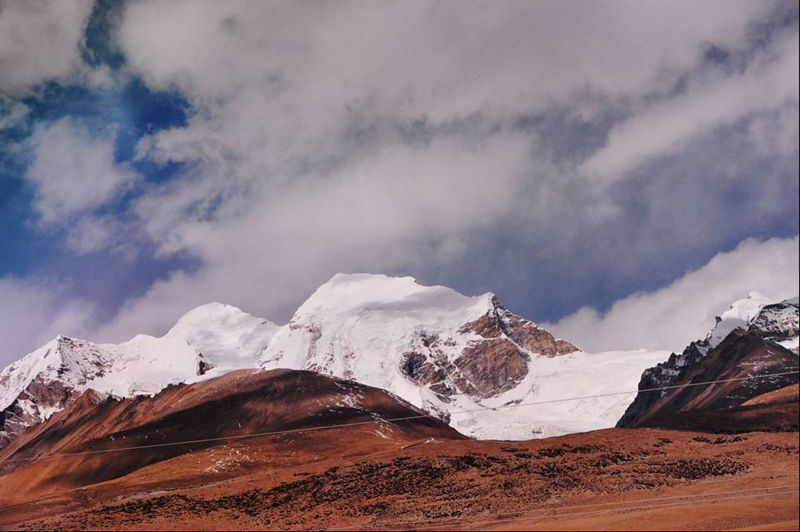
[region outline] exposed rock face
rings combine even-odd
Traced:
[[[784,400],[787,394],[769,394],[798,382],[798,359],[796,354],[780,344],[796,342],[798,328],[797,305],[790,302],[782,302],[754,310],[744,327],[736,327],[719,343],[714,345],[714,335],[692,343],[679,355],[672,353],[668,360],[644,372],[639,385],[640,390],[719,380],[748,379],[703,386],[692,386],[660,391],[641,391],[618,423],[618,427],[655,426],[667,428],[681,428],[731,432],[751,430],[797,430],[797,403]],[[752,379],[748,378],[778,373],[789,373],[785,375]]]
[[[796,299],[774,304],[764,306],[758,314],[751,321],[748,327],[749,331],[754,332],[764,338],[772,341],[779,342],[790,340],[797,337],[800,329],[800,314],[798,304]],[[793,350],[797,352],[796,345]]]
[[[430,351],[426,354],[414,351],[403,354],[400,364],[400,369],[403,374],[416,384],[428,387],[446,402],[449,395],[462,394],[484,398],[492,397],[513,388],[527,375],[528,357],[512,342],[503,338],[496,338],[477,342],[464,348],[460,356],[452,361],[434,344],[427,346]]]
[[[205,375],[205,374],[216,366],[210,361],[201,353],[199,353],[197,359],[197,370],[196,374],[199,376]]]
[[[428,387],[442,399],[446,400],[447,396],[462,394],[485,398],[494,396],[512,388],[527,375],[529,357],[507,338],[492,338],[471,342],[454,358],[446,353],[439,339],[425,339],[420,350],[403,353],[399,366],[402,374],[417,385]]]
[[[498,395],[515,387],[528,373],[528,363],[529,357],[518,348],[513,342],[503,338],[497,338],[484,341],[467,346],[462,352],[462,356],[456,359],[454,363],[466,380],[468,389],[475,395],[486,398]]]
[[[556,340],[552,334],[534,323],[507,310],[496,296],[491,297],[492,308],[485,315],[473,322],[464,325],[458,332],[474,332],[486,338],[495,338],[504,335],[521,348],[532,353],[537,353],[549,357],[568,354],[579,350],[574,345],[564,340]]]
[[[426,386],[441,396],[464,394],[484,398],[496,396],[515,387],[528,374],[529,352],[550,357],[577,351],[576,347],[564,340],[555,340],[552,334],[533,323],[508,311],[496,297],[491,297],[491,307],[479,318],[464,324],[458,328],[457,335],[478,335],[459,348],[459,343],[452,337],[442,340],[440,335],[421,332],[419,336],[419,350],[403,353],[400,363],[400,371],[416,384]]]
[[[58,381],[51,381],[47,382],[40,378],[35,378],[15,401],[0,413],[0,449],[30,426],[37,424],[49,417],[50,413],[60,410],[65,406],[72,396],[73,389]]]
[[[556,349],[558,354],[562,355],[580,351],[580,349],[570,342],[566,340],[562,339],[556,339]]]

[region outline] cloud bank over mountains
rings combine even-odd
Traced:
[[[762,286],[749,264],[766,260],[778,280],[797,270],[798,194],[798,11],[793,2],[428,2],[322,3],[174,1],[129,1],[114,7],[86,2],[3,2],[0,9],[1,38],[0,133],[8,131],[14,147],[4,158],[23,161],[18,188],[6,193],[21,213],[14,221],[35,238],[52,241],[49,266],[17,260],[0,271],[1,289],[32,301],[51,293],[49,311],[93,339],[119,341],[139,332],[160,333],[190,307],[212,300],[225,301],[276,321],[284,321],[307,295],[336,272],[366,271],[413,275],[424,282],[448,285],[468,294],[492,289],[515,311],[559,327],[602,348],[623,339],[618,325],[642,292],[665,313],[675,308],[660,301],[721,261],[728,276],[709,283],[709,295],[686,293],[686,327],[707,328],[706,317],[750,289],[779,292],[779,285]],[[184,119],[132,128],[130,115],[143,107],[144,95],[184,112]],[[682,347],[665,324],[657,334],[644,317],[626,337],[648,347]],[[91,116],[46,114],[47,101],[79,110],[84,93],[110,107]],[[36,32],[46,36],[34,43],[23,39]],[[21,353],[2,352],[0,358],[10,361]]]
[[[797,296],[800,290],[797,273],[800,269],[798,254],[799,238],[789,239],[773,239],[763,242],[748,239],[739,244],[733,251],[720,253],[700,269],[691,271],[668,286],[650,293],[636,293],[616,302],[607,312],[600,314],[594,308],[586,307],[556,323],[543,325],[559,336],[571,339],[583,348],[592,351],[620,349],[669,349],[679,352],[692,341],[704,338],[715,324],[715,316],[719,316],[734,301],[748,296],[750,292],[757,292],[776,302]]]

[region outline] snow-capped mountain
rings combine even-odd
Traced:
[[[479,438],[523,439],[612,427],[635,394],[562,402],[546,402],[570,397],[634,389],[642,370],[665,358],[667,353],[638,351],[588,354],[505,308],[493,293],[469,297],[442,286],[425,287],[409,277],[396,278],[369,274],[337,275],[323,285],[298,309],[288,324],[281,327],[226,305],[214,303],[189,311],[161,338],[141,335],[119,345],[94,343],[62,336],[31,353],[0,372],[0,445],[25,428],[48,417],[78,393],[90,388],[115,396],[152,395],[170,384],[207,379],[237,368],[306,369],[384,389],[450,423],[462,433]]]
[[[746,297],[733,303],[717,320],[716,324],[705,339],[693,342],[680,354],[672,353],[668,359],[643,372],[638,388],[643,389],[673,386],[693,382],[738,378],[788,372],[797,369],[799,307],[797,298],[775,303],[754,291]],[[709,412],[715,411],[714,423],[719,424],[725,414],[716,411],[723,409],[728,411],[758,396],[797,382],[797,375],[782,375],[778,377],[771,377],[727,383],[701,388],[639,393],[617,425],[627,427],[646,425],[673,426],[677,423],[684,423],[683,428],[714,428],[704,425]]]
[[[322,286],[300,307],[286,327],[279,331],[261,358],[261,366],[303,366],[307,369],[367,382],[388,389],[399,388],[410,383],[427,387],[442,396],[461,394],[490,397],[515,387],[528,373],[526,361],[534,353],[546,356],[557,356],[577,351],[576,347],[565,341],[556,339],[547,331],[505,309],[493,293],[470,298],[443,286],[421,286],[412,277],[394,278],[378,275],[338,275]]]
[[[40,422],[62,408],[72,398],[90,388],[102,393],[124,397],[142,394],[152,395],[170,384],[187,382],[222,374],[233,369],[254,367],[258,356],[268,343],[278,326],[265,320],[251,316],[232,306],[212,303],[194,309],[185,315],[161,338],[141,334],[122,344],[97,344],[84,340],[60,336],[5,368],[0,375],[0,448],[26,427]]]
[[[622,413],[634,395],[545,405],[524,405],[487,411],[479,409],[570,397],[580,390],[581,395],[634,388],[643,369],[666,355],[643,352],[588,354],[525,319],[508,311],[493,293],[470,298],[443,286],[423,286],[410,277],[394,278],[381,275],[354,274],[336,276],[318,289],[297,311],[288,324],[278,332],[260,360],[265,369],[284,367],[309,369],[388,390],[403,399],[443,419],[463,433],[479,438],[523,439],[610,427]]]

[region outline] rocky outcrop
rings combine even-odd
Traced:
[[[485,398],[495,396],[513,388],[527,375],[529,357],[518,349],[516,344],[504,338],[496,338],[469,345],[463,350],[461,356],[455,360],[454,364],[466,380],[472,394]]]
[[[529,352],[551,357],[575,352],[579,349],[565,340],[555,339],[551,333],[532,322],[507,310],[496,296],[491,298],[492,308],[477,320],[464,325],[458,332],[474,332],[486,338],[495,338],[504,335],[521,348]]]
[[[470,339],[462,348],[454,337],[450,336],[443,340],[440,334],[430,334],[422,330],[418,336],[419,349],[403,353],[399,366],[402,373],[417,385],[426,386],[441,396],[464,394],[484,399],[496,396],[512,389],[528,375],[531,353],[551,357],[570,353],[578,350],[574,345],[563,340],[556,340],[551,333],[539,327],[534,323],[508,311],[496,296],[490,298],[491,307],[481,316],[460,326],[456,334],[468,337],[476,335],[480,338]]]
[[[197,357],[197,368],[196,375],[199,376],[205,375],[205,374],[216,366],[201,353],[199,353]]]
[[[422,343],[421,349],[404,353],[399,363],[400,371],[415,384],[427,387],[445,401],[448,396],[462,394],[484,398],[495,396],[516,386],[527,374],[529,357],[512,342],[504,337],[495,337],[469,343],[453,361],[445,351],[441,340],[437,337],[432,339],[427,337]]]
[[[556,341],[556,350],[559,355],[563,355],[572,353],[580,351],[578,347],[566,340],[558,338]]]
[[[757,334],[766,339],[777,342],[781,342],[786,341],[798,336],[800,328],[800,313],[797,301],[797,298],[764,306],[755,317],[751,321],[748,327],[748,330]],[[793,349],[797,352],[797,346]]]
[[[798,328],[797,304],[790,302],[766,305],[755,310],[752,316],[740,326],[735,328],[718,344],[714,344],[714,335],[710,334],[705,340],[693,342],[680,354],[671,354],[668,360],[644,371],[639,386],[640,392],[619,421],[618,427],[636,427],[645,426],[731,432],[754,430],[796,430],[798,411],[796,401],[785,400],[786,394],[769,394],[798,382],[798,356],[781,343],[796,341]],[[691,386],[691,383],[725,381],[705,386]]]
[[[656,410],[656,405],[667,395],[667,391],[649,391],[654,389],[677,385],[683,372],[684,368],[697,366],[711,348],[706,340],[693,342],[680,354],[672,353],[666,361],[644,371],[638,386],[640,391],[617,424],[618,427],[632,427],[637,426],[647,417],[648,413]]]
[[[47,382],[38,377],[28,385],[18,398],[0,413],[0,449],[6,445],[30,426],[37,424],[46,419],[50,414],[63,408],[72,396],[72,389],[58,381]]]

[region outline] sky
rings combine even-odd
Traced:
[[[795,1],[704,0],[524,1],[216,1],[0,0],[0,338],[0,365],[7,364],[60,333],[101,341],[123,341],[138,333],[162,334],[187,310],[209,301],[222,301],[282,324],[314,289],[339,271],[412,275],[424,284],[444,284],[470,296],[492,290],[510,308],[588,349],[677,349],[706,332],[729,303],[756,290],[776,300],[798,295],[798,7]]]

